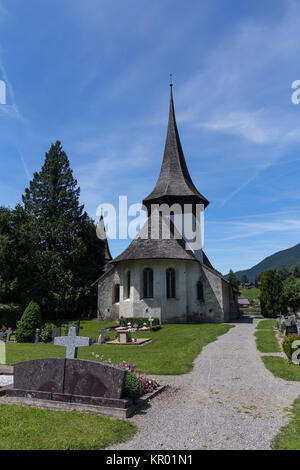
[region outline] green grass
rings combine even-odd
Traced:
[[[263,329],[274,329],[274,328],[276,325],[276,319],[267,319],[259,322],[256,329],[258,330]]]
[[[285,426],[281,429],[279,433],[273,441],[272,446],[275,450],[300,450],[300,398],[294,401],[293,410],[293,417],[291,421]]]
[[[228,332],[234,326],[222,324],[197,324],[193,325],[182,324],[178,325],[163,325],[162,329],[156,332],[134,333],[133,336],[151,338],[152,342],[143,346],[125,345],[94,345],[90,348],[86,347],[79,348],[78,357],[85,359],[94,359],[92,353],[103,355],[105,359],[111,359],[114,364],[119,364],[124,360],[136,363],[138,371],[142,373],[164,375],[176,375],[191,372],[193,365],[193,361],[205,345],[216,340],[219,336]],[[22,361],[47,357],[65,357],[65,348],[48,344],[29,344],[7,343],[7,363],[12,364]],[[83,329],[79,331],[81,335],[91,336],[98,339],[99,331],[103,326],[103,322],[82,322]],[[116,333],[111,333],[112,338]]]
[[[0,404],[0,450],[91,450],[103,448],[113,444],[126,441],[132,438],[136,431],[136,427],[127,421],[112,419],[101,416],[73,412],[49,410],[18,406]]]
[[[249,301],[256,301],[260,300],[258,298],[260,294],[260,289],[258,288],[252,288],[250,289],[241,289],[241,294],[245,296]]]
[[[288,362],[288,360],[282,357],[268,356],[263,356],[262,359],[267,369],[271,372],[277,377],[281,378],[288,381],[300,381],[300,366],[292,363]]]
[[[266,319],[268,320],[263,320],[258,323],[255,334],[256,338],[256,344],[257,348],[260,352],[267,353],[280,352],[280,349],[278,341],[276,337],[276,333],[275,329],[276,319]]]
[[[280,352],[280,348],[278,342],[278,341],[275,335],[275,331],[269,330],[264,330],[260,331],[256,331],[255,335],[256,337],[256,342],[257,348],[260,352],[265,353],[269,353]]]

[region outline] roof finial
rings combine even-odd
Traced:
[[[170,87],[173,87],[172,74],[171,72],[170,75]]]

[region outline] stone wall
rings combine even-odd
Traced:
[[[117,269],[113,268],[104,274],[100,279],[98,285],[98,318],[108,320],[118,320],[120,311],[119,307],[119,303],[114,303],[114,298],[113,300],[114,293],[113,289],[116,284],[120,283],[120,278]]]
[[[146,317],[150,314],[164,323],[196,323],[229,321],[237,316],[236,303],[231,286],[211,269],[195,261],[175,260],[138,260],[122,262],[102,277],[99,282],[99,292],[98,309],[103,319],[117,319],[120,315],[127,318],[134,317]],[[143,299],[143,270],[150,267],[153,271],[154,283],[153,288],[154,294],[152,299]],[[175,269],[176,275],[176,298],[167,300],[166,289],[166,271],[169,267]],[[197,284],[200,280],[203,284],[204,296],[203,302],[198,299]],[[114,302],[114,284],[120,284],[120,302]],[[127,274],[129,270],[131,279],[130,298],[126,298],[127,294]]]

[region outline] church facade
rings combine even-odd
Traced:
[[[209,202],[194,186],[187,167],[178,132],[175,115],[172,88],[171,84],[169,119],[164,155],[160,174],[154,189],[143,201],[143,206],[147,212],[147,220],[140,232],[125,251],[112,260],[107,240],[105,258],[106,264],[104,272],[98,281],[98,319],[113,320],[120,318],[145,317],[151,316],[159,319],[161,323],[200,323],[232,321],[239,316],[238,291],[212,266],[202,248],[194,241],[201,239],[201,221],[198,208],[205,210]],[[194,239],[187,239],[184,226],[189,222],[193,228]],[[105,230],[102,216],[99,223],[100,229]]]

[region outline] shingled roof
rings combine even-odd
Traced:
[[[128,260],[147,259],[170,259],[197,260],[192,250],[185,250],[185,241],[181,238],[177,238],[164,239],[162,235],[164,229],[168,231],[168,223],[165,218],[160,212],[154,211],[150,217],[147,220],[141,230],[126,250],[110,262],[115,263]],[[173,233],[177,233],[175,228],[171,221],[170,222]],[[156,225],[155,222],[159,222]]]
[[[181,144],[176,122],[174,107],[172,88],[171,83],[169,120],[163,160],[160,174],[155,187],[149,196],[144,199],[143,203],[147,208],[152,204],[164,202],[171,204],[176,202],[187,203],[195,202],[202,204],[206,207],[210,203],[196,188],[193,183],[188,170]]]

